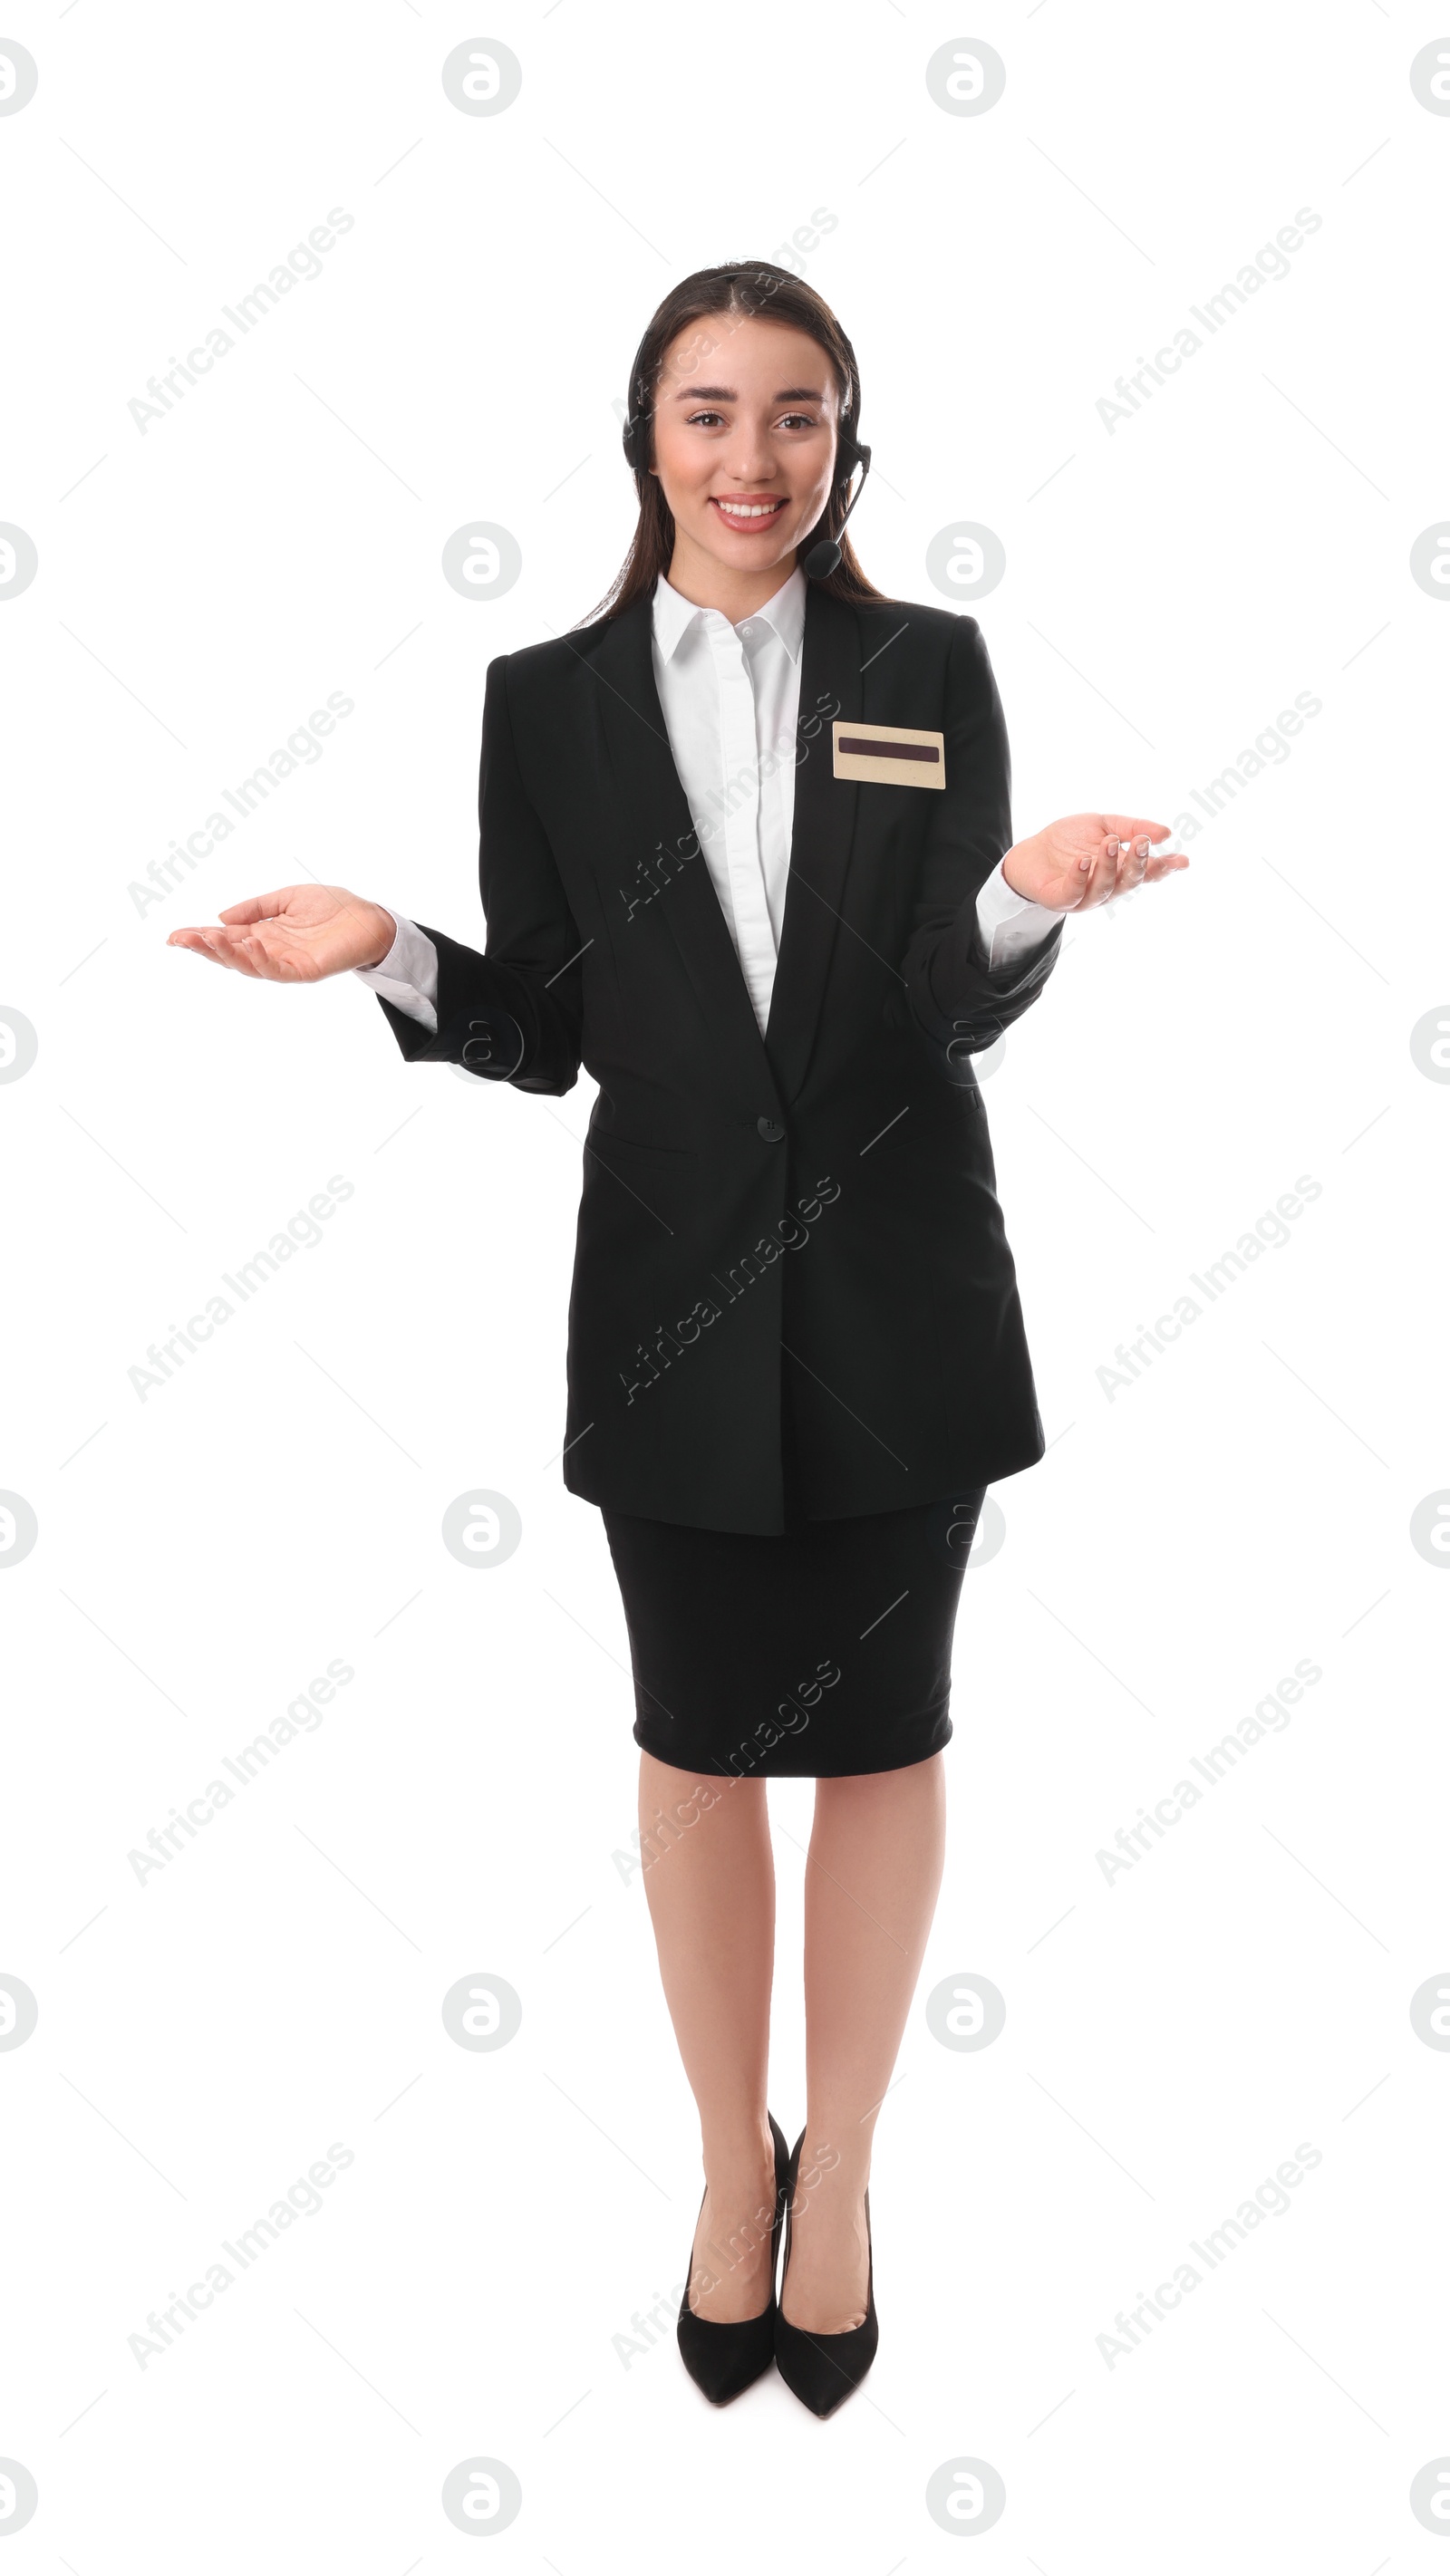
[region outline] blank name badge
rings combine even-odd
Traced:
[[[944,735],[938,731],[836,720],[833,724],[833,775],[839,779],[933,789],[945,789]]]

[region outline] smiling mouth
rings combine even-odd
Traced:
[[[711,496],[711,505],[726,523],[737,529],[752,533],[771,524],[786,506],[784,498],[764,496],[748,500],[726,499],[720,496]]]

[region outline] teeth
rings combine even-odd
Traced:
[[[728,515],[744,519],[755,519],[775,515],[781,505],[777,502],[760,505],[741,505],[717,500],[717,506]]]

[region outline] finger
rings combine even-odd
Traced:
[[[1134,890],[1141,881],[1148,854],[1147,839],[1134,841],[1109,835],[1106,842],[1106,885],[1102,900]]]
[[[1186,855],[1179,853],[1154,853],[1151,848],[1150,827],[1136,827],[1133,835],[1117,842],[1119,870],[1115,891],[1119,894],[1135,891],[1144,882],[1155,881],[1164,874],[1187,863]]]
[[[184,930],[173,930],[167,943],[185,943],[196,945],[200,939],[210,956],[226,956],[242,938],[248,938],[244,930],[234,930],[217,922],[198,922]]]
[[[1132,891],[1145,882],[1157,881],[1165,874],[1189,864],[1186,855],[1174,852],[1153,853],[1145,836],[1133,842],[1120,844],[1119,878],[1117,892],[1122,893]]]
[[[260,971],[253,959],[249,944],[245,939],[223,933],[217,936],[214,952],[227,964],[244,975],[255,977]]]
[[[208,958],[211,962],[222,963],[227,962],[217,956],[204,930],[196,928],[185,928],[172,931],[166,944],[181,947]]]
[[[278,951],[269,935],[232,929],[220,935],[228,942],[229,961],[241,972],[259,980],[278,981],[295,980],[295,971],[285,953]]]
[[[1074,909],[1078,911],[1093,908],[1108,899],[1116,887],[1119,844],[1113,836],[1105,835],[1099,842],[1091,861],[1083,866],[1083,890]]]
[[[243,925],[277,917],[287,910],[290,899],[297,889],[287,888],[246,899],[219,912],[218,918],[221,923],[232,925]]]
[[[1126,814],[1106,814],[1101,818],[1107,832],[1123,840],[1133,840],[1146,836],[1149,841],[1155,843],[1171,836],[1173,826]]]
[[[268,974],[268,952],[265,942],[254,933],[229,927],[214,933],[218,949],[237,970],[255,977],[266,978]]]
[[[226,935],[209,925],[181,927],[170,934],[167,943],[186,947],[224,963],[223,953],[228,945]]]
[[[184,946],[220,965],[234,967],[242,971],[250,971],[226,933],[205,928],[174,932],[167,943]]]

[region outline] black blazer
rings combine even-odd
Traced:
[[[437,1034],[383,1003],[405,1058],[453,1062],[526,1091],[565,1094],[583,1064],[599,1086],[586,1143],[569,1327],[565,1484],[593,1502],[657,1519],[768,1535],[783,1530],[782,1402],[791,1405],[803,1505],[813,1519],[861,1515],[945,1497],[1029,1466],[1045,1449],[981,1096],[970,1061],[1033,1002],[1057,959],[1059,928],[1020,970],[989,977],[975,917],[975,895],[1011,842],[1008,740],[986,648],[974,618],[902,601],[847,605],[810,586],[804,628],[791,867],[767,1030],[762,1038],[673,760],[652,667],[652,602],[489,664],[483,722],[480,883],[488,933],[482,954],[430,929],[440,956]],[[945,789],[849,780],[835,774],[834,723],[942,733]]]

